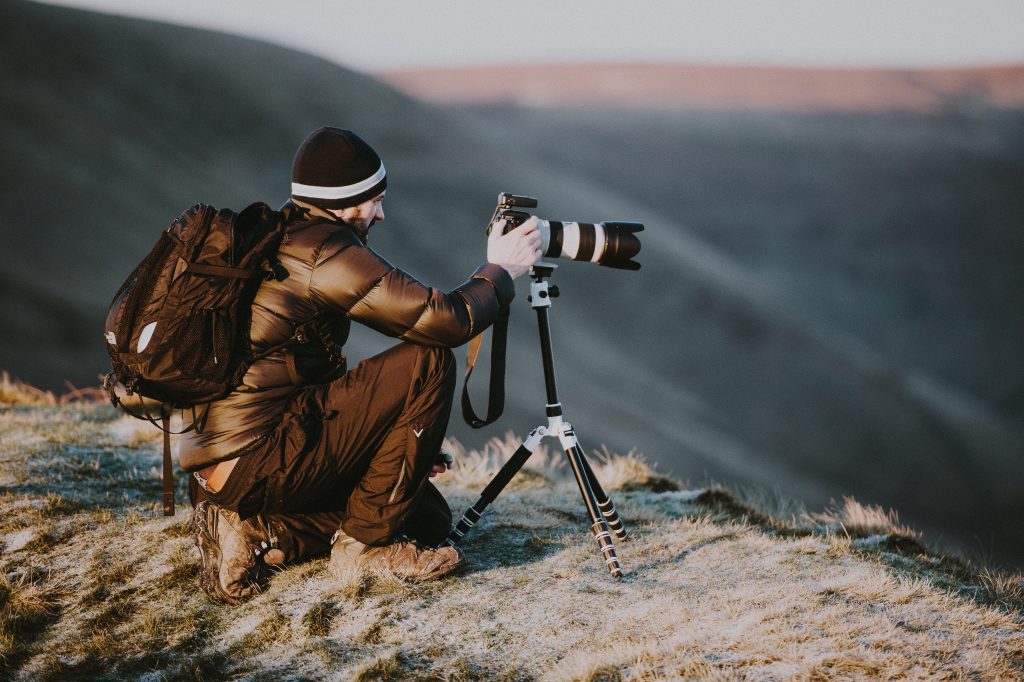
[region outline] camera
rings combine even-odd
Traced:
[[[642,265],[631,259],[639,253],[641,245],[636,233],[644,229],[644,224],[633,222],[609,221],[594,223],[546,220],[538,218],[538,228],[541,235],[543,256],[553,258],[558,257],[581,261],[595,262],[603,266],[627,270],[639,270]],[[504,219],[506,223],[503,230],[503,235],[523,224],[531,215],[517,208],[536,208],[539,202],[536,198],[503,192],[499,194],[497,206],[487,229],[488,236],[497,222]]]

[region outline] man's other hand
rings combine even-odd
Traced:
[[[452,468],[454,461],[454,457],[449,453],[443,451],[439,453],[438,461],[433,466],[429,476],[431,478]]]
[[[542,255],[540,234],[538,230],[536,216],[531,216],[527,221],[507,234],[502,234],[506,223],[503,219],[495,223],[489,236],[487,247],[487,260],[504,268],[515,279],[528,272],[530,268]]]

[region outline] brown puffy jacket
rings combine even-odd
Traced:
[[[426,286],[394,266],[366,246],[362,238],[347,224],[289,203],[283,209],[288,217],[286,235],[277,255],[288,277],[263,283],[255,297],[250,332],[255,353],[290,339],[297,326],[308,323],[307,341],[257,361],[246,371],[242,384],[227,397],[210,404],[201,432],[190,432],[182,436],[179,453],[181,468],[191,472],[252,450],[279,422],[296,387],[330,380],[343,372],[338,358],[353,319],[389,336],[419,344],[451,347],[463,344],[495,322],[501,305],[508,304],[514,296],[513,281],[503,267],[485,263],[463,284],[447,294]],[[185,426],[191,422],[191,414],[186,411]],[[198,407],[197,414],[203,415],[205,407]]]

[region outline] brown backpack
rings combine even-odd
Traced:
[[[254,203],[238,213],[201,204],[188,209],[162,233],[156,244],[119,289],[110,306],[103,334],[113,367],[103,382],[114,405],[122,404],[130,396],[138,397],[138,406],[127,406],[130,414],[148,419],[164,431],[164,514],[174,515],[173,480],[169,439],[171,410],[179,408],[191,408],[227,396],[238,384],[251,363],[292,343],[291,339],[256,356],[252,353],[249,335],[251,307],[260,283],[271,278],[284,279],[288,274],[275,258],[284,234],[286,214],[272,210],[265,203]],[[160,425],[146,406],[142,397],[160,402]],[[192,429],[203,420],[194,418]]]

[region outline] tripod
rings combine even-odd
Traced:
[[[563,419],[562,406],[557,396],[548,312],[552,304],[551,299],[559,295],[558,288],[546,281],[553,273],[557,265],[539,262],[529,271],[532,278],[529,301],[537,314],[547,399],[546,412],[548,423],[533,429],[515,452],[484,489],[477,502],[466,511],[443,544],[454,545],[478,522],[487,506],[500,494],[545,437],[557,437],[565,452],[592,522],[591,528],[600,551],[612,576],[619,579],[623,575],[612,538],[612,531],[621,540],[627,540],[627,533],[611,501],[602,488],[579,444],[571,424]]]

